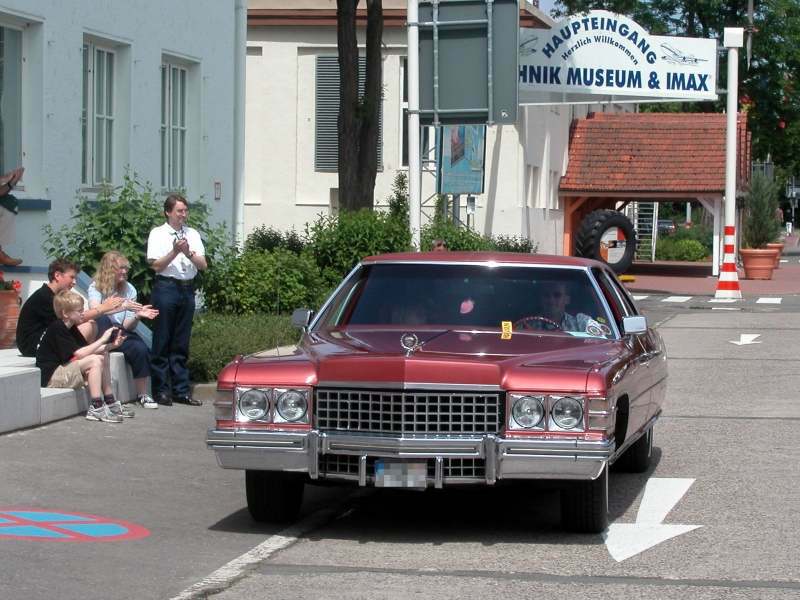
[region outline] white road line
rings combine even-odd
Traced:
[[[787,263],[789,262],[788,259],[780,259],[779,263]]]
[[[738,299],[730,298],[713,298],[707,301],[710,303],[733,303],[738,301]]]
[[[711,310],[718,310],[735,311],[739,311],[743,309],[736,307],[712,307]]]
[[[761,297],[755,302],[758,304],[781,304],[783,298],[779,297]]]
[[[333,519],[337,513],[333,510],[322,510],[310,515],[301,521],[268,538],[263,542],[215,571],[203,580],[186,589],[170,600],[198,600],[227,587],[242,577],[249,568],[269,558],[272,554],[289,546],[296,542],[301,536]]]
[[[635,301],[643,300],[649,297],[648,295],[634,295],[632,296]]]
[[[692,298],[691,296],[670,296],[663,299],[662,302],[681,303],[686,302]]]

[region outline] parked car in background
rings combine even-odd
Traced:
[[[338,482],[352,485],[425,489],[459,485],[499,485],[534,479],[560,481],[562,525],[576,532],[599,532],[607,528],[609,466],[642,473],[650,465],[654,424],[660,415],[666,388],[667,367],[665,346],[606,263],[581,258],[503,253],[434,252],[381,255],[364,259],[337,288],[315,316],[310,310],[296,310],[292,320],[304,330],[296,351],[280,357],[269,351],[236,358],[219,373],[215,403],[215,423],[206,440],[222,467],[245,470],[247,505],[256,521],[288,521],[298,516],[305,484]],[[567,312],[555,316],[553,305]]]
[[[677,226],[674,220],[670,219],[658,219],[658,234],[665,234],[669,235],[674,234],[677,230]]]

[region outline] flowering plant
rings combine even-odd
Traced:
[[[22,287],[21,281],[17,280],[5,280],[3,276],[2,272],[0,272],[0,291],[4,291],[13,290],[19,293]]]

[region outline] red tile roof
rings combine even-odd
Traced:
[[[725,191],[725,141],[726,115],[714,113],[592,113],[587,118],[574,121],[571,129],[568,168],[560,183],[560,191],[572,193],[622,193],[653,194],[666,193],[717,194]],[[750,136],[747,127],[746,115],[740,114],[738,120],[738,139],[737,162],[739,183],[749,180]]]

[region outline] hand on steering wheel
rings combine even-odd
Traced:
[[[545,325],[549,326],[554,329],[561,329],[560,324],[553,320],[542,315],[530,315],[521,318],[514,322],[514,327],[522,329],[532,329],[532,327],[528,326],[535,322],[540,322]]]

